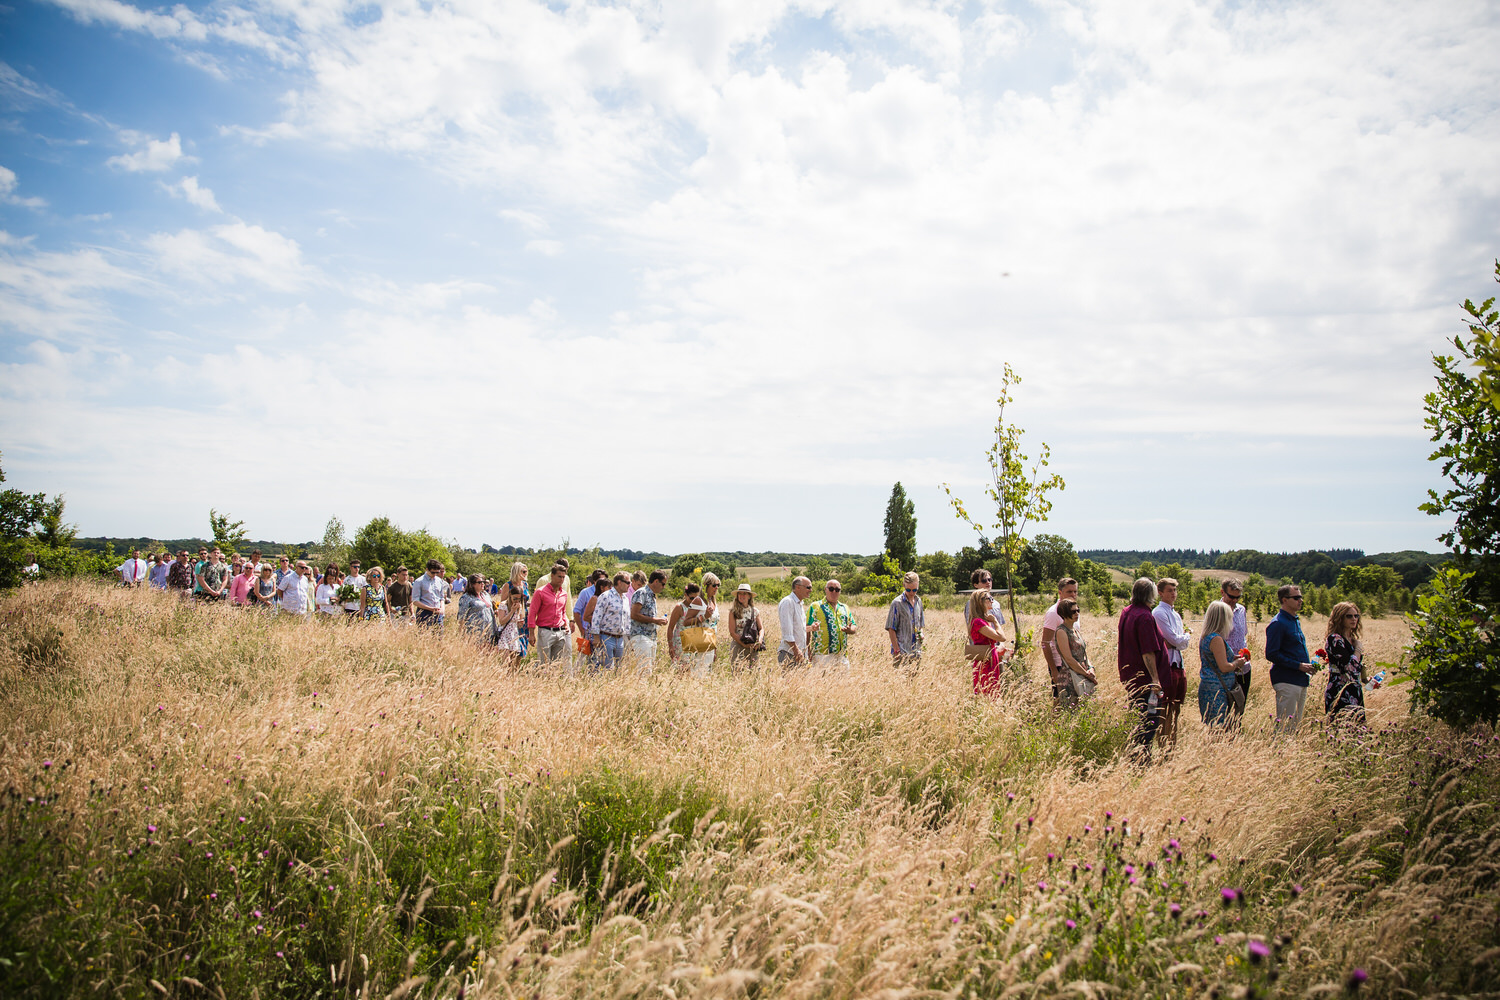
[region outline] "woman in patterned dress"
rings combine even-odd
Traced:
[[[366,575],[366,582],[360,593],[361,613],[364,620],[371,621],[377,620],[388,621],[390,614],[388,594],[383,584],[384,573],[380,566],[371,568]]]
[[[1364,722],[1362,644],[1360,640],[1361,616],[1358,607],[1351,602],[1340,602],[1331,610],[1325,645],[1329,675],[1324,699],[1326,711],[1330,717],[1340,717],[1358,723]]]

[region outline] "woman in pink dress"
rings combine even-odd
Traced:
[[[973,684],[975,693],[991,696],[997,694],[1001,673],[1003,636],[988,619],[994,600],[989,589],[981,589],[972,594],[969,605],[970,618],[969,642],[976,646],[988,646],[988,654],[975,657],[973,664]]]

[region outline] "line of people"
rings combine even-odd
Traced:
[[[617,669],[629,654],[640,665],[655,662],[660,629],[664,629],[668,656],[681,669],[704,674],[713,667],[719,648],[721,579],[711,572],[685,586],[683,599],[664,616],[657,605],[668,579],[664,572],[592,572],[574,599],[565,556],[551,567],[547,582],[532,592],[525,563],[515,562],[503,584],[476,573],[449,581],[444,565],[434,558],[414,580],[406,566],[397,567],[388,584],[382,567],[328,565],[316,579],[307,562],[280,555],[274,568],[258,550],[225,564],[221,549],[202,547],[196,564],[187,550],[143,560],[137,549],[119,568],[122,584],[174,591],[201,600],[262,607],[293,615],[321,615],[442,627],[458,587],[458,624],[504,655],[519,659],[534,650],[539,662]],[[1117,668],[1131,708],[1141,719],[1132,737],[1139,754],[1149,757],[1153,743],[1174,747],[1188,686],[1183,655],[1195,640],[1176,608],[1178,580],[1138,578],[1118,619]],[[1363,721],[1365,678],[1358,606],[1343,601],[1331,611],[1324,647],[1309,655],[1300,619],[1303,597],[1299,586],[1290,583],[1277,589],[1281,610],[1266,627],[1264,658],[1269,661],[1277,732],[1295,732],[1300,725],[1312,675],[1326,668],[1325,712]],[[1228,579],[1206,611],[1198,644],[1200,716],[1205,725],[1230,728],[1243,717],[1252,674],[1248,619],[1239,583]],[[798,575],[776,609],[781,639],[775,658],[780,666],[844,667],[859,624],[841,597],[841,581],[827,580],[822,598],[807,605],[813,582]],[[1078,581],[1064,577],[1057,584],[1057,599],[1044,613],[1039,642],[1058,706],[1073,706],[1092,697],[1099,683],[1081,629]],[[1015,649],[1006,640],[989,570],[975,569],[964,613],[974,692],[994,696]],[[885,625],[893,663],[912,672],[921,661],[925,620],[918,573],[903,578],[903,592],[888,605]],[[766,635],[750,584],[741,583],[725,611],[731,668],[755,667]]]

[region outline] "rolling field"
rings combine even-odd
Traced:
[[[1402,687],[1370,691],[1368,729],[1324,726],[1318,676],[1301,735],[1274,739],[1262,660],[1242,733],[1210,733],[1198,722],[1193,681],[1177,750],[1147,768],[1122,761],[1129,720],[1113,668],[1113,621],[1085,620],[1100,695],[1077,712],[1054,712],[1038,665],[995,699],[975,699],[960,651],[961,615],[930,612],[928,656],[912,676],[890,668],[879,608],[855,608],[862,629],[848,672],[720,671],[698,679],[669,669],[580,677],[505,666],[460,633],[291,621],[84,583],[53,583],[0,598],[0,777],[6,787],[0,853],[0,996],[666,997],[1318,996],[1340,994],[1357,971],[1371,996],[1471,995],[1500,988],[1496,741],[1409,715]],[[1399,618],[1368,621],[1369,659],[1394,662],[1407,633]]]

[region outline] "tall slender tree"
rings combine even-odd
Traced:
[[[1019,558],[1025,547],[1024,532],[1032,521],[1046,521],[1052,506],[1047,494],[1065,489],[1065,482],[1058,473],[1044,474],[1050,460],[1050,447],[1042,442],[1034,463],[1021,449],[1021,439],[1025,431],[1006,419],[1006,411],[1013,399],[1010,389],[1022,382],[1007,362],[1003,370],[993,444],[986,454],[992,479],[985,492],[995,506],[995,520],[991,530],[972,517],[961,499],[954,495],[946,482],[944,488],[959,518],[972,526],[983,538],[987,530],[995,531],[992,543],[1000,552],[1005,577],[1011,620],[1016,623],[1018,642],[1020,638],[1019,622],[1016,616],[1013,581]]]
[[[911,570],[917,562],[916,537],[916,522],[914,502],[908,499],[902,485],[899,481],[894,484],[888,503],[884,522],[886,555],[900,566],[903,572]]]

